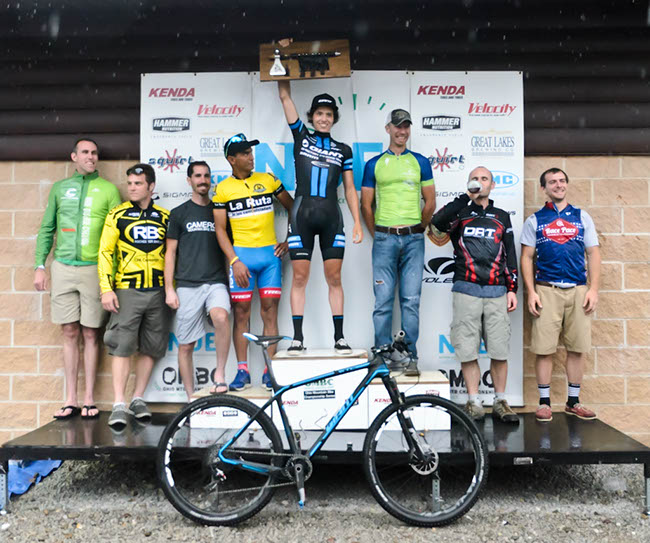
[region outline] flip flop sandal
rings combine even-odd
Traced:
[[[66,415],[53,415],[53,418],[59,420],[66,420],[77,416],[81,413],[81,409],[78,406],[68,405],[61,408],[62,411],[70,410],[70,413]]]
[[[223,394],[227,393],[229,390],[228,384],[226,383],[215,383],[215,384],[210,390],[210,394],[214,395]],[[217,389],[223,387],[226,389],[220,392],[217,392]]]
[[[81,409],[81,418],[86,419],[97,419],[99,416],[99,411],[96,405],[83,405]],[[97,413],[93,415],[88,415],[89,410],[97,410]],[[83,414],[83,409],[87,410],[86,411],[86,415]]]

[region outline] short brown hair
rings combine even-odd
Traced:
[[[126,174],[127,176],[132,175],[144,175],[148,185],[155,183],[155,172],[153,168],[148,164],[138,163],[134,165],[127,169]]]
[[[545,176],[548,174],[552,174],[561,173],[565,176],[567,184],[568,182],[569,184],[569,178],[567,174],[562,169],[556,168],[550,168],[542,173],[540,177],[540,184],[543,189],[546,185],[546,181]]]

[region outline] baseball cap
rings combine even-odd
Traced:
[[[317,95],[313,98],[310,113],[311,114],[320,107],[328,107],[333,109],[334,111],[338,111],[338,107],[335,100],[331,95],[325,93]]]
[[[412,124],[411,116],[410,116],[409,112],[403,109],[394,109],[388,113],[385,125],[392,124],[395,126],[398,126],[403,123],[407,121]]]
[[[224,146],[224,156],[233,156],[250,148],[259,144],[259,140],[254,140],[248,141],[243,133],[240,133],[235,135],[228,139]]]

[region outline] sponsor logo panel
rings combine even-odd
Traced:
[[[511,172],[494,170],[492,171],[493,177],[495,184],[495,190],[509,189],[513,187],[518,184],[520,180],[519,176]]]
[[[154,132],[176,133],[190,130],[191,122],[189,118],[181,117],[164,117],[160,118],[154,118],[152,121],[152,128]]]
[[[201,135],[199,139],[199,153],[202,158],[209,158],[224,157],[224,146],[229,137],[206,133]]]
[[[231,118],[239,117],[244,110],[246,106],[235,104],[200,104],[197,111],[197,115],[200,117],[208,117]]]
[[[435,96],[441,99],[454,99],[452,100],[464,99],[466,90],[465,85],[460,85],[443,84],[439,85],[418,85],[417,95]]]
[[[517,106],[506,103],[504,104],[499,103],[477,102],[470,102],[468,110],[468,114],[471,116],[508,117],[516,110]]]
[[[186,102],[194,100],[196,92],[194,87],[154,87],[149,90],[148,98],[157,99],[166,99],[173,102]]]
[[[166,150],[164,151],[165,155],[158,157],[150,157],[148,160],[148,164],[169,173],[173,173],[187,167],[188,164],[194,160],[192,156],[186,157],[178,153],[178,149],[174,148],[173,151]]]
[[[422,129],[431,131],[442,132],[456,131],[461,129],[461,117],[457,116],[439,115],[422,116]]]
[[[462,154],[457,154],[450,151],[448,147],[443,148],[445,149],[435,149],[435,154],[428,157],[433,171],[443,172],[448,171],[462,171],[465,167],[465,156]]]
[[[472,135],[470,139],[471,152],[473,156],[482,157],[497,157],[514,156],[516,145],[516,140],[514,136],[509,133],[479,132]]]

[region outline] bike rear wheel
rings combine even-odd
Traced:
[[[256,415],[259,408],[250,401],[235,396],[222,395],[208,397],[191,403],[182,409],[165,428],[159,442],[157,453],[157,471],[164,493],[175,508],[186,517],[204,525],[233,525],[243,521],[260,511],[270,500],[275,490],[276,477],[262,469],[258,471],[246,470],[237,465],[231,464],[227,460],[281,466],[284,459],[280,435],[269,417],[263,412]],[[225,460],[218,455],[222,447],[232,440],[245,423],[253,417],[255,422],[222,453]]]
[[[473,421],[457,406],[448,400],[434,396],[420,395],[406,398],[403,405],[390,405],[379,414],[370,426],[365,439],[363,453],[364,468],[373,496],[388,513],[409,524],[430,527],[448,524],[465,514],[476,501],[488,471],[487,450],[485,442]],[[418,458],[410,448],[398,420],[398,412],[413,422],[415,437],[428,453]]]

